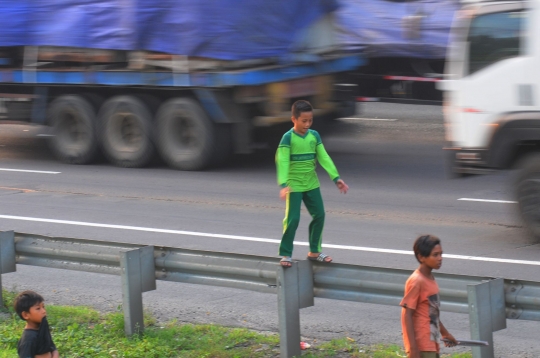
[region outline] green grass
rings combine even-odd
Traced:
[[[343,357],[366,358],[393,358],[400,357],[405,358],[407,355],[400,346],[394,345],[382,345],[367,346],[356,343],[353,339],[347,337],[340,339],[335,339],[329,342],[318,345],[313,352],[308,351],[301,356],[304,357]],[[441,355],[442,358],[470,358],[473,356],[469,353],[451,354],[450,355],[444,354]]]
[[[143,335],[130,338],[124,336],[123,314],[119,313],[102,314],[91,308],[80,306],[59,306],[47,305],[47,312],[54,342],[58,348],[62,357],[73,358],[77,357],[138,358],[161,358],[171,357],[202,358],[206,357],[219,358],[238,358],[279,357],[279,338],[277,334],[262,334],[248,329],[230,328],[214,325],[179,324],[174,321],[160,325],[150,315],[145,315],[145,331]],[[360,345],[350,338],[343,338],[319,344],[313,341],[311,348],[303,352],[302,357],[350,357],[369,358],[406,357],[400,346],[391,345],[367,346]],[[17,358],[16,346],[25,324],[15,313],[11,307],[16,293],[3,291],[4,303],[7,308],[0,317],[0,358]],[[471,354],[451,355],[452,358],[469,358]]]

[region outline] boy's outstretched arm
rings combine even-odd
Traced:
[[[420,352],[418,349],[416,342],[415,331],[414,333],[413,316],[415,310],[405,307],[405,325],[407,333],[407,337],[409,341],[410,350],[408,358],[420,358]]]
[[[333,180],[336,185],[341,193],[346,194],[349,188],[348,186],[340,177],[336,167],[331,158],[326,151],[322,142],[318,136],[318,143],[316,149],[317,160],[321,165],[325,169],[329,175],[331,180]]]
[[[445,346],[449,347],[453,347],[457,345],[457,341],[456,340],[452,334],[450,334],[441,321],[439,321],[440,325],[440,330],[442,338],[443,338],[449,341],[448,342],[444,342]]]

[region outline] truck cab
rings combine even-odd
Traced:
[[[515,194],[523,220],[534,236],[540,237],[540,38],[540,0],[526,1],[483,1],[467,3],[457,14],[452,27],[444,80],[439,83],[439,89],[444,91],[443,111],[445,119],[449,171],[459,177],[465,174],[479,174],[497,170],[518,168],[515,183]]]

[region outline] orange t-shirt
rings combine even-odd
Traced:
[[[414,310],[413,317],[412,316],[416,342],[419,351],[430,351],[439,352],[440,333],[439,314],[440,307],[439,288],[435,280],[429,278],[422,274],[419,270],[415,270],[405,284],[405,293],[400,305]],[[405,315],[406,309],[403,307],[401,318],[403,337],[406,352],[410,352],[410,345],[405,323]]]

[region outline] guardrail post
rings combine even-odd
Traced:
[[[4,231],[0,233],[0,306],[3,306],[2,281],[1,274],[16,272],[15,242],[14,244],[14,231]]]
[[[314,306],[314,276],[312,263],[307,260],[303,260],[298,262],[298,278],[299,304],[299,308],[304,308]]]
[[[299,311],[300,307],[299,292],[298,288],[299,284],[298,275],[299,271],[297,262],[293,262],[290,268],[279,267],[277,271],[278,316],[279,320],[280,350],[280,357],[285,358],[290,358],[301,355],[300,340],[300,318]]]
[[[502,278],[497,278],[489,281],[490,289],[491,304],[492,320],[492,332],[498,331],[506,328],[506,299],[504,279]]]
[[[301,354],[300,342],[301,338],[300,331],[300,308],[310,307],[314,305],[314,292],[313,271],[312,264],[306,260],[294,261],[290,268],[279,267],[277,273],[278,314],[279,318],[280,350],[280,357],[284,358],[299,357]]]
[[[504,283],[504,279],[496,279],[473,285],[467,285],[469,308],[469,314],[471,335],[471,339],[478,340],[487,341],[489,346],[472,348],[473,358],[494,358],[493,332],[501,329],[506,328],[506,319],[505,304]]]
[[[122,282],[123,304],[125,331],[126,335],[141,334],[144,330],[142,293],[148,291],[156,289],[155,271],[154,250],[154,246],[147,246],[142,248],[126,251],[120,253],[120,262]]]

